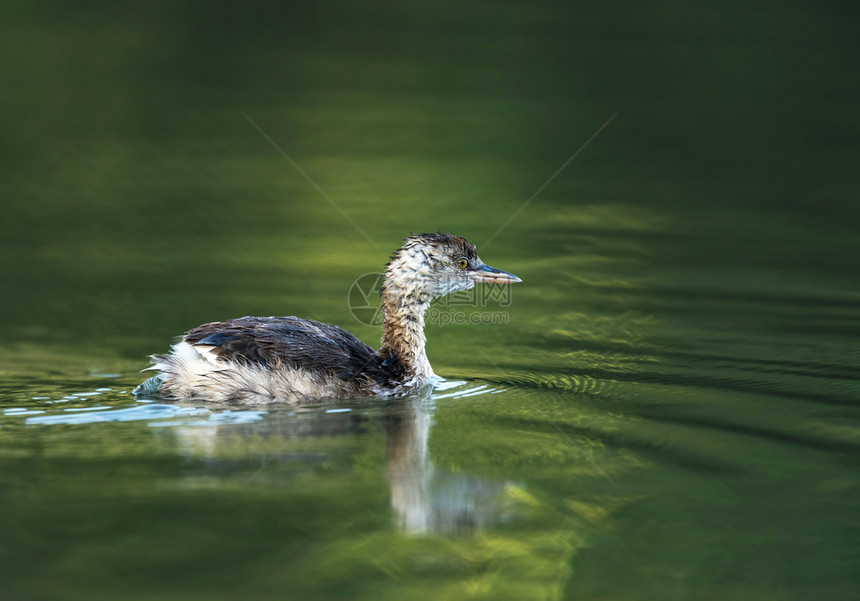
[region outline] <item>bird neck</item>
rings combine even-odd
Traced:
[[[383,290],[382,301],[383,323],[383,333],[380,354],[387,357],[396,357],[409,376],[424,379],[432,377],[433,373],[425,352],[424,315],[430,303],[430,297],[427,293],[399,290],[394,291],[389,288]]]

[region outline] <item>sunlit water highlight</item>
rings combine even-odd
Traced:
[[[44,599],[300,599],[670,600],[843,601],[860,591],[860,378],[860,295],[857,284],[857,27],[846,4],[532,3],[271,3],[266,6],[164,2],[65,5],[52,1],[6,3],[0,25],[4,93],[0,95],[0,284],[3,319],[0,372],[0,597],[5,601]],[[379,329],[351,313],[350,289],[363,274],[378,273],[407,232],[439,230],[465,235],[478,244],[482,258],[523,278],[510,297],[436,306],[441,317],[459,310],[464,319],[428,326],[428,353],[435,371],[450,380],[425,398],[247,409],[201,403],[185,406],[131,397],[149,353],[166,352],[173,337],[205,321],[252,315],[293,314],[343,326],[371,345],[379,342]],[[549,179],[613,114],[618,116],[547,185]],[[243,115],[249,116],[318,186],[313,186]]]

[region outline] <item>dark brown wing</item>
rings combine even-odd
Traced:
[[[349,381],[363,372],[374,371],[380,361],[371,348],[340,327],[315,321],[291,317],[244,317],[228,321],[208,323],[191,330],[182,339],[189,344],[213,347],[220,360],[271,368],[276,368],[284,365],[328,373]]]

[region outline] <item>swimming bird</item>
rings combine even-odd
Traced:
[[[522,281],[516,275],[485,265],[478,256],[474,245],[463,237],[442,233],[424,233],[408,237],[386,265],[380,290],[383,330],[380,349],[376,351],[340,327],[297,317],[247,317],[201,325],[187,332],[168,354],[152,356],[152,369],[160,372],[134,389],[135,394],[156,394],[167,400],[202,400],[248,404],[275,402],[308,403],[321,400],[372,396],[401,397],[431,385],[436,378],[425,353],[424,317],[432,299],[473,288],[476,283],[509,284]]]

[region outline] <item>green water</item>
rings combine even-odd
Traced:
[[[0,595],[4,599],[624,599],[839,600],[856,598],[860,579],[860,385],[860,288],[857,283],[860,143],[857,12],[849,3],[591,4],[546,3],[371,3],[7,3],[0,21],[0,200],[0,276],[5,337],[0,348]],[[341,325],[375,346],[381,333],[352,314],[349,288],[361,275],[377,272],[407,233],[439,230],[470,237],[486,262],[523,278],[506,298],[471,297],[435,307],[442,314],[492,322],[428,325],[428,355],[445,383],[430,396],[397,402],[361,401],[301,409],[171,405],[130,396],[150,353],[166,351],[173,337],[202,322],[248,315],[294,314]]]

